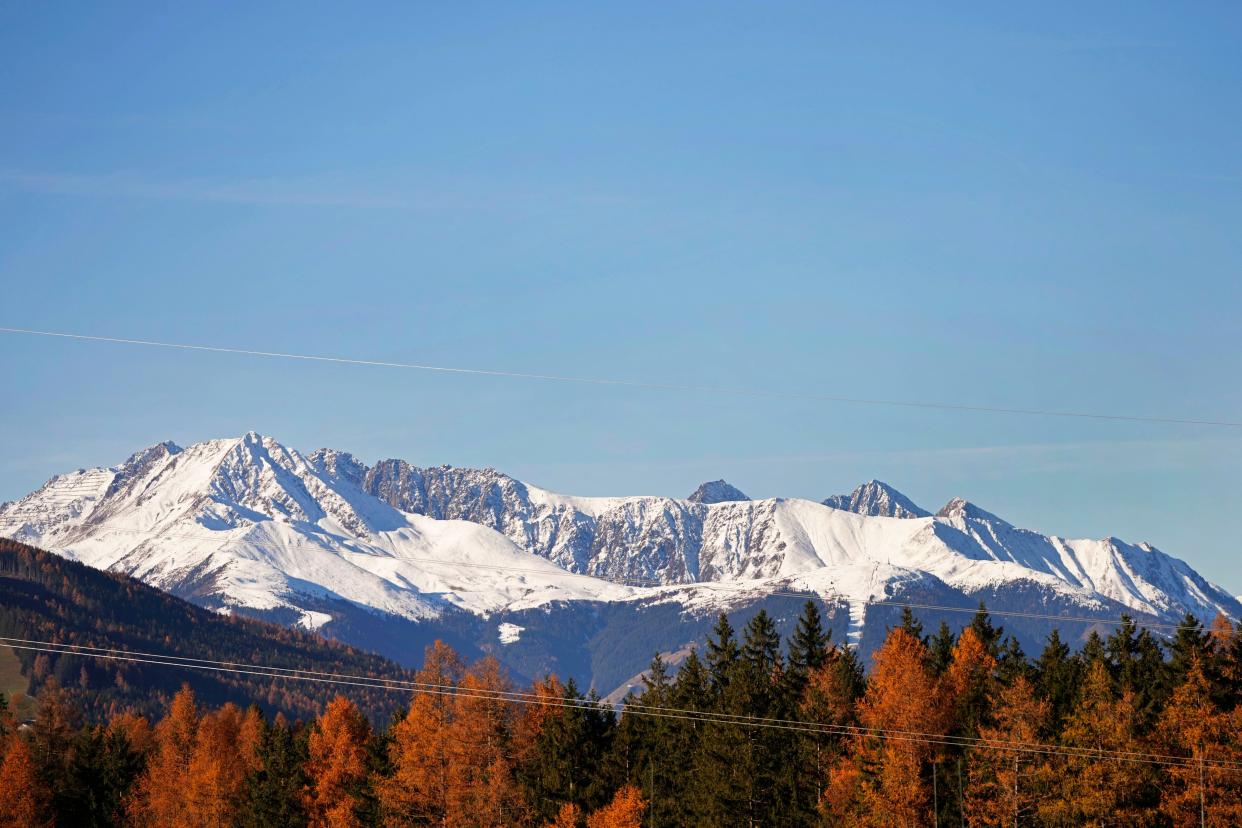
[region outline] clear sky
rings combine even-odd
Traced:
[[[0,21],[0,325],[260,349],[612,378],[1000,406],[1228,420],[1242,418],[1242,7],[1227,4],[913,4],[656,3],[338,5],[4,3]],[[113,462],[156,440],[192,441],[258,430],[306,451],[324,445],[424,464],[491,465],[557,491],[686,495],[702,480],[724,477],[753,496],[826,497],[878,476],[932,510],[959,494],[1020,525],[1058,534],[1148,540],[1242,593],[1242,430],[961,413],[452,376],[0,335],[0,499],[19,497],[58,471]]]

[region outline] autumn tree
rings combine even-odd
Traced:
[[[1101,826],[1108,824],[1144,825],[1151,823],[1154,770],[1150,766],[1122,754],[1139,752],[1140,744],[1136,736],[1140,718],[1133,691],[1126,689],[1119,697],[1113,693],[1113,683],[1103,659],[1097,657],[1088,667],[1076,706],[1066,720],[1061,742],[1069,751],[1056,757],[1053,767],[1059,787],[1039,809],[1042,819],[1057,825]]]
[[[185,825],[189,818],[185,793],[189,775],[190,758],[194,748],[199,719],[199,713],[193,691],[186,685],[174,696],[167,714],[154,729],[154,746],[150,752],[146,769],[139,779],[127,804],[127,811],[133,824],[141,826]]]
[[[187,812],[184,824],[198,828],[223,828],[234,823],[244,781],[248,774],[257,769],[259,762],[258,750],[261,733],[261,720],[257,709],[252,708],[245,714],[232,704],[227,704],[200,719],[189,760],[187,779],[183,792]]]
[[[1009,825],[1029,823],[1043,800],[1051,781],[1049,764],[1046,755],[1014,749],[1016,745],[1035,745],[1045,738],[1051,706],[1047,700],[1037,698],[1033,686],[1021,675],[1011,685],[1000,690],[994,712],[995,724],[979,729],[977,746],[970,751],[968,784],[965,789],[962,810],[970,825]]]
[[[337,696],[327,706],[324,713],[314,723],[308,742],[307,774],[310,782],[307,804],[309,823],[313,828],[354,828],[361,824],[356,811],[362,803],[363,789],[367,781],[367,745],[371,729],[353,702],[342,696]]]
[[[0,828],[42,828],[52,823],[46,807],[46,792],[38,777],[34,756],[28,740],[19,734],[12,734],[0,744],[3,748],[3,758],[0,762]]]
[[[609,804],[590,815],[587,820],[587,828],[641,828],[643,819],[647,806],[641,795],[641,791],[635,785],[623,785],[617,792]]]
[[[931,789],[924,776],[924,768],[935,756],[935,746],[926,739],[894,738],[899,732],[937,735],[945,733],[946,713],[924,642],[904,626],[892,629],[874,657],[874,665],[859,711],[860,724],[869,731],[853,738],[852,753],[832,770],[823,807],[826,818],[841,824],[888,826],[920,825],[930,821]]]
[[[1156,741],[1161,753],[1183,758],[1184,763],[1165,766],[1160,810],[1175,825],[1198,824],[1202,806],[1207,825],[1232,826],[1242,824],[1242,764],[1242,717],[1242,710],[1223,712],[1213,703],[1211,686],[1201,664],[1195,659],[1186,667],[1185,679],[1174,691],[1160,718],[1156,731]]]

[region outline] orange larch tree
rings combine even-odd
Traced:
[[[627,784],[620,787],[611,802],[588,817],[587,822],[588,828],[641,828],[647,805],[636,786]]]
[[[873,731],[853,738],[853,752],[833,769],[822,809],[833,824],[889,826],[919,825],[930,821],[931,789],[923,775],[924,767],[935,755],[935,745],[921,739],[893,738],[891,731],[937,735],[945,734],[947,718],[925,644],[908,630],[901,627],[892,629],[874,657],[873,669],[859,711],[860,725]]]
[[[50,825],[51,821],[46,809],[44,787],[39,780],[35,761],[28,741],[21,734],[13,733],[0,743],[3,759],[0,763],[0,828],[41,828]]]
[[[188,785],[190,758],[193,751],[198,728],[199,714],[193,691],[186,685],[173,698],[168,713],[154,729],[154,745],[149,754],[147,767],[136,784],[126,808],[131,820],[137,826],[184,825],[189,817],[185,793]]]
[[[1211,697],[1211,686],[1200,663],[1196,662],[1192,666],[1184,682],[1175,689],[1158,722],[1155,741],[1160,752],[1184,758],[1187,764],[1165,766],[1160,809],[1175,825],[1198,825],[1201,812],[1209,826],[1242,826],[1242,769],[1218,763],[1242,763],[1242,709],[1226,713],[1218,710]]]
[[[1120,754],[1141,752],[1142,746],[1136,736],[1140,717],[1133,691],[1127,690],[1117,697],[1105,662],[1096,658],[1088,668],[1076,705],[1068,717],[1061,735],[1062,745],[1074,751],[1073,755],[1057,755],[1052,763],[1057,787],[1039,808],[1040,818],[1054,825],[1099,826],[1121,824],[1139,826],[1152,824],[1154,809],[1148,800],[1155,789],[1155,766],[1127,758]]]
[[[359,790],[367,781],[367,746],[370,735],[370,726],[352,701],[338,695],[327,706],[324,713],[315,722],[308,740],[307,774],[310,782],[306,806],[310,824],[314,828],[356,828],[360,823],[357,813],[360,802]]]
[[[378,792],[386,823],[391,826],[423,824],[448,825],[452,795],[450,788],[455,784],[456,764],[460,758],[461,748],[456,741],[455,723],[457,714],[454,692],[462,678],[464,667],[458,653],[438,639],[426,649],[423,666],[415,676],[415,682],[431,686],[426,690],[415,690],[407,714],[393,729],[389,752],[394,773],[379,783]]]
[[[1034,688],[1025,677],[1020,676],[1000,692],[994,709],[995,725],[982,727],[978,734],[979,746],[970,752],[969,773],[964,793],[963,811],[970,825],[1007,825],[1029,823],[1045,796],[1051,781],[1049,764],[1045,754],[1004,749],[1008,746],[1041,744],[1050,715],[1050,706],[1047,701],[1036,698]]]

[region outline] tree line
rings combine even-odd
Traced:
[[[1055,630],[1038,656],[1028,657],[983,608],[956,634],[945,624],[929,635],[909,610],[887,636],[866,673],[853,648],[833,643],[816,604],[808,601],[794,631],[783,644],[771,616],[760,610],[738,634],[723,613],[701,652],[693,649],[674,672],[657,654],[641,688],[617,709],[553,675],[519,691],[491,657],[469,664],[443,642],[430,646],[407,703],[386,725],[374,728],[348,695],[336,696],[311,720],[266,719],[257,707],[203,706],[185,686],[156,721],[126,710],[87,722],[70,694],[52,680],[43,688],[36,721],[26,728],[0,712],[0,825],[263,826],[554,826],[558,828],[619,828],[623,826],[1058,826],[1242,824],[1242,633],[1221,617],[1208,629],[1189,616],[1167,642],[1126,619],[1106,638],[1094,633],[1076,654]]]

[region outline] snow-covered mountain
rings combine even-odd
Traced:
[[[826,498],[822,503],[833,508],[842,509],[865,515],[904,518],[920,518],[927,517],[931,514],[915,504],[906,496],[887,484],[874,479],[859,486],[849,495],[836,495]]]
[[[368,466],[347,453],[323,449],[305,455],[252,432],[240,438],[205,441],[183,449],[167,441],[138,452],[120,465],[59,475],[23,499],[0,506],[0,534],[50,549],[96,567],[117,570],[215,609],[257,614],[313,628],[411,660],[410,638],[442,633],[506,655],[544,647],[515,669],[529,672],[570,659],[569,640],[603,649],[612,628],[627,629],[638,669],[654,650],[692,641],[696,624],[724,607],[734,611],[783,598],[791,607],[813,592],[840,611],[836,628],[865,644],[879,635],[893,612],[868,602],[896,598],[967,607],[981,598],[996,610],[1106,616],[1128,610],[1141,618],[1177,620],[1184,614],[1242,616],[1242,604],[1181,561],[1149,546],[1115,540],[1071,540],[1020,529],[962,499],[953,499],[933,517],[890,486],[874,481],[823,503],[792,499],[751,500],[723,480],[705,484],[691,498],[567,496],[546,491],[491,469],[419,468],[393,458]],[[601,654],[592,649],[591,663],[573,662],[600,681]],[[634,665],[617,663],[603,672],[631,677]],[[1015,618],[1010,629],[1038,631]]]

